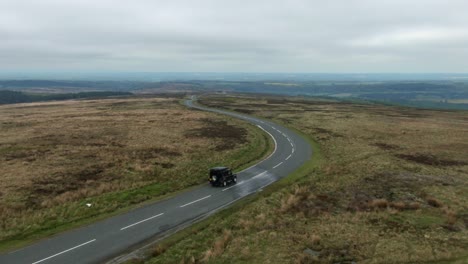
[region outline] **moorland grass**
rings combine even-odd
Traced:
[[[36,239],[120,213],[147,202],[165,198],[187,188],[205,182],[207,168],[218,165],[226,165],[236,169],[241,169],[268,154],[271,149],[267,136],[253,126],[220,115],[187,109],[179,104],[176,98],[133,98],[119,99],[37,103],[0,106],[0,160],[2,164],[0,168],[0,249],[7,250],[24,245]]]
[[[300,131],[320,146],[321,161],[318,166],[303,167],[305,171],[270,187],[275,191],[261,193],[194,226],[181,233],[173,243],[161,243],[165,249],[157,252],[157,257],[150,258],[147,263],[347,263],[355,261],[359,263],[462,263],[467,261],[468,235],[467,231],[468,169],[466,158],[468,135],[468,112],[412,109],[389,106],[347,103],[330,100],[310,100],[302,98],[256,97],[240,96],[227,99],[223,97],[211,97],[200,102],[205,105],[231,110],[239,110],[276,121]]]

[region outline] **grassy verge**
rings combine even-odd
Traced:
[[[147,203],[166,198],[178,192],[205,182],[207,168],[218,165],[227,165],[236,169],[243,169],[271,152],[272,145],[264,134],[255,127],[233,119],[228,119],[212,114],[188,110],[180,106],[175,99],[118,99],[120,100],[90,101],[24,105],[4,107],[0,121],[8,126],[2,126],[3,139],[0,143],[0,157],[7,164],[2,169],[7,180],[0,183],[4,187],[0,197],[0,223],[1,233],[0,250],[5,251],[20,247],[38,239],[124,212]],[[35,112],[37,123],[33,123],[26,119],[16,119],[23,113]],[[78,128],[87,132],[76,133],[72,128],[77,118],[81,124]],[[31,127],[37,132],[30,135]],[[50,118],[56,123],[50,126]],[[38,138],[37,131],[43,135]],[[56,131],[55,126],[62,127]]]

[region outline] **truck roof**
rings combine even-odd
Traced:
[[[218,166],[219,167],[214,167],[209,170],[213,171],[219,171],[228,169],[228,167]]]

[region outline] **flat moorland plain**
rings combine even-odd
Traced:
[[[267,189],[253,200],[210,220],[210,224],[194,227],[188,235],[170,243],[163,243],[154,249],[149,263],[183,262],[236,263],[391,263],[466,263],[468,252],[468,113],[464,111],[446,111],[426,110],[366,104],[354,104],[328,100],[308,100],[301,98],[261,97],[213,97],[203,99],[200,103],[213,107],[224,108],[271,119],[300,131],[318,145],[317,152],[322,157],[314,168],[293,176],[295,180],[271,193]]]
[[[268,138],[257,129],[240,121],[205,112],[187,109],[179,103],[180,98],[131,98],[127,99],[116,99],[19,104],[0,106],[0,247],[4,249],[96,218],[115,213],[134,205],[204,182],[208,167],[222,164],[237,168],[243,167],[266,154],[269,147]]]

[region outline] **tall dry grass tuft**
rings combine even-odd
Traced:
[[[441,206],[444,205],[440,201],[433,197],[428,197],[426,200],[429,205],[437,208],[443,207]]]
[[[257,214],[259,215],[255,216],[255,218],[257,222],[262,222],[263,224],[264,220],[265,222],[266,216],[264,213],[260,213],[262,214]]]
[[[407,205],[407,209],[412,210],[416,210],[420,208],[420,203],[416,202],[411,202]]]
[[[407,206],[406,203],[399,201],[395,201],[397,202],[391,202],[389,203],[389,207],[393,208],[399,211],[405,210]]]
[[[232,232],[229,230],[225,230],[222,237],[216,241],[213,247],[213,252],[215,256],[218,256],[222,254],[229,241],[231,240],[232,236]]]
[[[385,199],[375,199],[369,202],[369,206],[370,208],[379,209],[386,209],[389,205],[388,201]]]
[[[229,242],[232,238],[232,232],[229,230],[224,230],[223,233],[222,237],[221,237],[215,241],[213,246],[205,252],[205,253],[201,261],[206,262],[215,257],[222,255]]]
[[[394,201],[396,202],[391,202],[389,203],[389,207],[395,209],[399,211],[408,210],[416,210],[420,208],[420,204],[417,202],[410,202]]]
[[[446,217],[446,221],[447,225],[452,226],[454,226],[458,220],[458,218],[457,213],[453,210],[448,208],[444,208],[443,211],[444,212]]]
[[[155,246],[151,252],[151,256],[155,257],[160,255],[164,253],[167,249],[167,247],[165,246],[163,246],[159,244]]]
[[[203,263],[207,262],[214,256],[213,249],[209,248],[211,249],[209,249],[206,251],[205,252],[202,259],[201,260],[202,264]]]
[[[296,211],[301,211],[301,204],[304,201],[313,199],[315,197],[311,192],[309,188],[305,186],[295,186],[294,189],[293,193],[288,195],[287,198],[286,198],[281,201],[281,205],[279,209],[279,211],[284,213],[285,212],[293,210]]]
[[[238,223],[238,227],[243,230],[246,231],[250,229],[253,225],[254,224],[253,221],[252,221],[245,219],[241,219],[236,223]]]
[[[183,264],[193,264],[197,263],[196,259],[192,254],[191,256],[182,258],[182,260],[178,263]]]
[[[292,208],[297,207],[300,201],[300,197],[298,195],[294,194],[290,194],[287,198],[282,200],[280,210],[280,212],[286,212],[290,210]]]
[[[321,237],[318,235],[314,234],[310,236],[310,243],[313,245],[319,245],[321,241]]]

